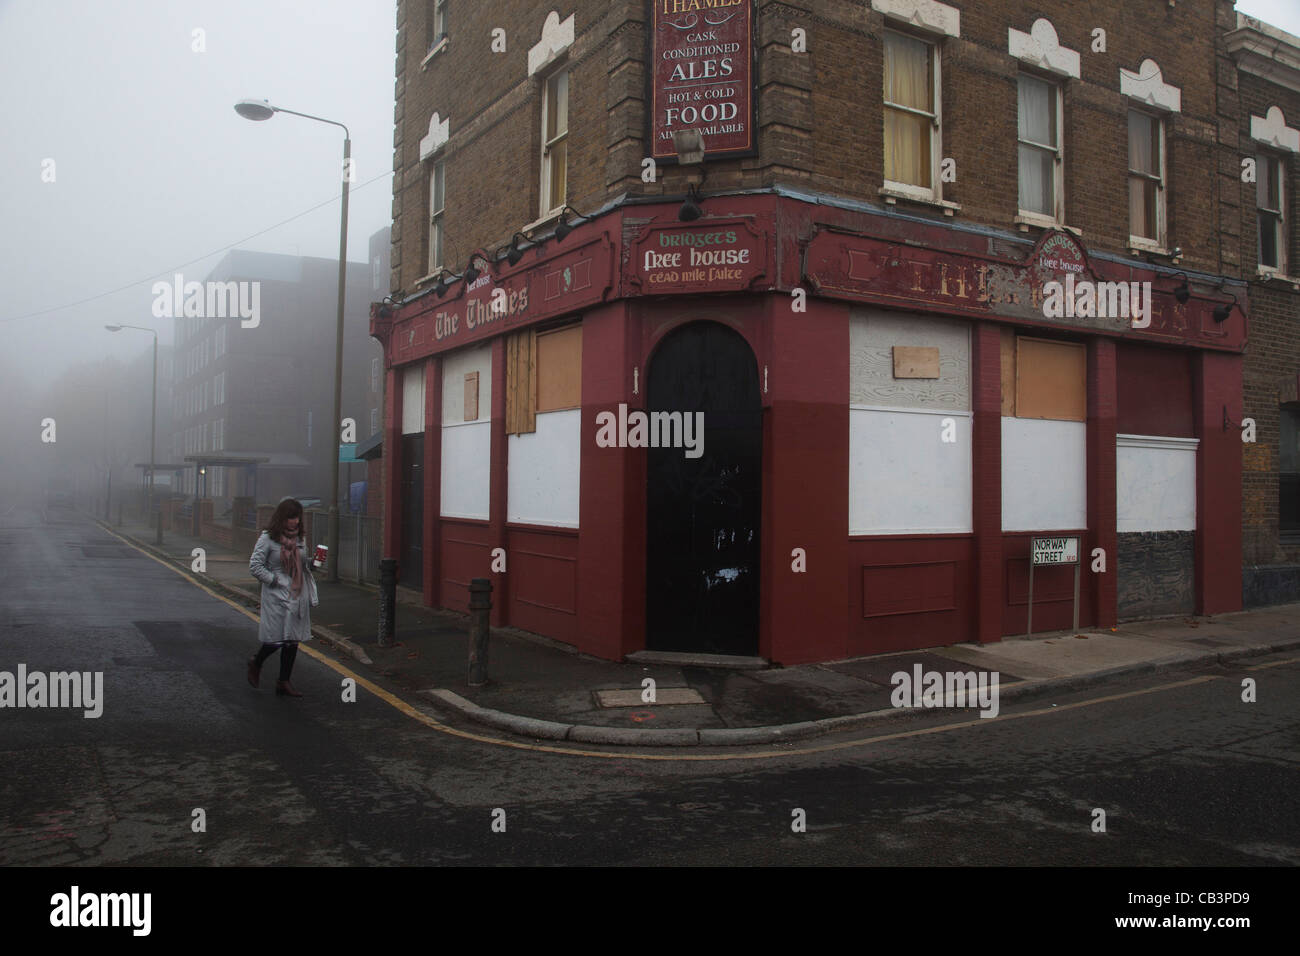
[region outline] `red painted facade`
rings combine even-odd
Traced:
[[[1108,627],[1117,621],[1116,435],[1134,433],[1197,438],[1196,608],[1205,614],[1237,609],[1241,602],[1240,437],[1223,422],[1241,420],[1241,366],[1248,302],[1219,324],[1211,313],[1223,296],[1175,301],[1173,273],[1110,257],[1090,257],[1076,240],[1053,232],[1034,245],[1016,236],[766,194],[709,198],[704,219],[679,224],[676,204],[622,206],[579,226],[564,241],[546,240],[514,267],[502,260],[469,292],[458,282],[441,298],[430,292],[392,312],[373,307],[371,330],[384,344],[387,365],[385,555],[400,554],[400,369],[425,365],[424,574],[419,586],[427,604],[465,610],[471,577],[493,580],[493,621],[543,634],[611,660],[646,647],[646,449],[598,447],[596,415],[622,405],[645,410],[647,372],[668,332],[695,321],[719,322],[739,332],[754,354],[762,402],[762,485],[758,655],[787,665],[966,641],[993,641],[1026,629],[1029,537],[1057,532],[1080,534],[1082,555],[1101,547],[1111,557],[1107,573],[1082,572],[1081,624]],[[849,535],[849,309],[858,304],[964,319],[970,322],[971,532],[962,534]],[[1087,348],[1087,527],[1003,532],[1000,331],[1009,325],[1027,334],[1066,334]],[[564,318],[582,319],[579,529],[507,523],[506,358],[504,332]],[[465,344],[492,342],[490,519],[483,521],[440,517],[442,355]],[[1040,293],[1065,265],[1078,279],[1152,284],[1151,323],[1146,329],[1108,318],[1046,318]],[[1073,570],[1043,567],[1034,576],[1034,631],[1071,626]],[[500,547],[508,557],[508,572],[492,573],[492,553]],[[806,570],[791,569],[796,548],[806,555]]]

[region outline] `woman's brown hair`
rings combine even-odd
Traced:
[[[282,536],[287,520],[298,517],[300,521],[298,534],[301,539],[304,533],[303,522],[303,506],[295,499],[287,498],[281,501],[273,513],[266,529],[267,534],[273,539],[278,541]]]

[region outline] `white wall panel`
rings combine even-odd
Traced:
[[[1087,528],[1086,489],[1086,423],[1076,422],[1003,417],[1001,421],[1002,443],[1002,526],[1006,532]]]
[[[512,522],[575,528],[579,527],[579,500],[581,425],[581,409],[572,409],[537,414],[535,432],[508,436],[508,497],[507,520]]]
[[[490,446],[491,423],[484,421],[442,426],[441,433],[441,515],[445,517],[457,517],[487,520],[489,516]]]
[[[850,406],[849,534],[959,533],[972,531],[972,469],[971,418],[968,412]],[[945,418],[951,418],[956,442],[942,442]]]
[[[1187,531],[1196,529],[1196,486],[1195,471],[1198,440],[1189,438],[1119,435],[1117,439],[1117,532]]]
[[[402,434],[424,434],[424,423],[425,393],[425,366],[424,362],[402,369],[402,412],[401,416]]]

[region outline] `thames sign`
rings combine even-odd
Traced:
[[[652,156],[657,160],[676,158],[673,132],[698,129],[703,137],[706,158],[751,153],[755,146],[753,126],[753,0],[652,0],[653,18],[650,83],[652,104],[651,123]]]

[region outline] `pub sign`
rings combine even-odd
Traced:
[[[676,161],[673,132],[698,128],[702,132],[706,159],[752,153],[755,147],[753,123],[754,83],[753,54],[753,0],[650,0],[652,8],[651,55],[651,154],[656,161]]]

